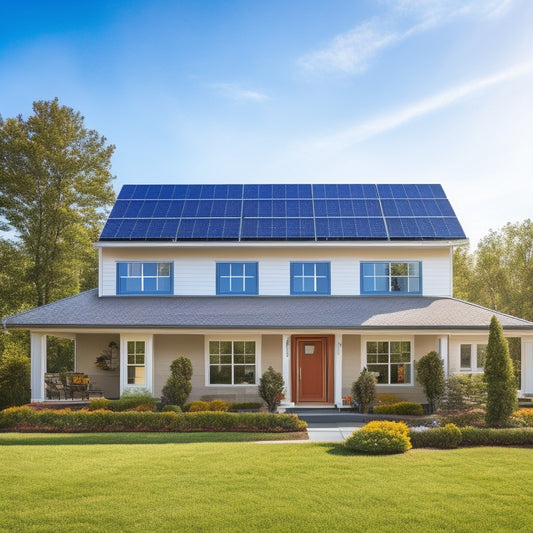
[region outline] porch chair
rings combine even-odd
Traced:
[[[57,396],[57,400],[66,399],[66,391],[63,384],[60,379],[59,373],[45,373],[45,390],[47,399],[53,399]]]
[[[72,400],[74,400],[74,396],[79,395],[82,400],[85,399],[89,400],[89,388],[90,384],[88,375],[83,373],[70,372],[66,374],[66,384],[67,392]]]

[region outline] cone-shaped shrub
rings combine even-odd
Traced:
[[[352,395],[359,404],[359,410],[363,413],[367,413],[370,406],[376,399],[376,378],[364,368],[359,377],[352,385]]]
[[[503,334],[503,328],[494,315],[490,325],[488,343],[485,362],[484,376],[487,386],[487,398],[486,423],[490,426],[502,426],[506,424],[517,407],[516,382],[512,362],[509,353],[508,343]]]
[[[436,351],[431,351],[415,363],[416,373],[416,380],[423,386],[424,392],[428,400],[429,408],[430,413],[434,413],[438,402],[444,393],[445,389],[445,378],[443,364],[442,360]]]
[[[185,357],[180,357],[173,361],[170,366],[171,374],[162,390],[162,392],[169,404],[178,405],[182,410],[192,389],[191,380],[193,372],[191,361]]]

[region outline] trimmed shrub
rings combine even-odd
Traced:
[[[490,323],[489,334],[484,370],[484,376],[487,386],[487,399],[486,422],[488,426],[504,426],[517,407],[516,382],[512,363],[507,342],[503,334],[503,329],[497,318],[493,316]]]
[[[156,431],[237,431],[260,432],[297,432],[306,430],[307,424],[295,415],[285,414],[204,412],[179,414],[175,412],[154,413],[150,412],[114,412],[102,410],[92,411],[48,410],[36,411],[28,407],[18,407],[0,412],[0,429],[14,431],[73,432],[89,432]]]
[[[235,403],[230,403],[229,409],[230,411],[251,410],[258,410],[264,405],[260,402],[233,402]]]
[[[220,412],[225,412],[229,411],[230,403],[220,399],[216,399],[214,400],[213,400],[208,403],[209,411]]]
[[[456,375],[449,378],[446,382],[445,393],[442,399],[441,404],[442,409],[446,411],[468,411],[474,409],[484,409],[486,406],[487,396],[486,385],[481,374],[467,374],[463,375]]]
[[[0,359],[0,409],[15,406],[23,405],[29,402],[31,398],[30,385],[31,364],[30,359],[27,355],[22,355],[22,350],[13,344],[13,347],[6,348]]]
[[[443,395],[445,390],[445,377],[443,363],[441,358],[436,351],[431,351],[419,360],[415,362],[416,376],[416,380],[423,386],[424,392],[428,400],[430,414],[434,412],[438,402]]]
[[[529,408],[523,408],[516,411],[513,414],[513,418],[517,419],[522,421],[523,425],[529,427],[533,427],[533,409]]]
[[[281,400],[285,385],[282,374],[274,370],[272,366],[269,366],[268,370],[261,376],[258,391],[259,395],[265,402],[270,413],[276,412]]]
[[[377,393],[376,396],[377,404],[380,405],[387,405],[394,404],[402,402],[402,399],[395,395],[391,394],[381,393]]]
[[[411,415],[420,416],[424,414],[423,408],[420,404],[412,402],[400,402],[400,403],[385,405],[378,406],[374,406],[373,411],[374,414],[380,414],[403,415]]]
[[[403,422],[373,421],[360,429],[355,431],[345,442],[345,446],[348,450],[359,453],[375,455],[404,453],[412,447],[409,437],[409,429]]]
[[[115,412],[138,410],[139,411],[154,411],[157,409],[156,405],[156,401],[148,391],[126,391],[119,400],[110,400],[102,398],[92,400],[89,405],[89,411],[93,411],[103,409]]]
[[[485,427],[485,411],[482,409],[475,409],[464,412],[458,412],[446,413],[438,417],[439,418],[441,425],[451,423],[456,425],[459,427],[466,427],[468,426]]]
[[[359,411],[362,413],[367,413],[370,406],[376,399],[376,384],[378,380],[364,368],[356,381],[352,384],[352,388],[351,390],[353,398],[359,403]]]
[[[186,411],[191,413],[198,412],[204,412],[209,411],[209,402],[198,400],[186,404]]]
[[[519,428],[505,429],[483,428],[466,427],[461,429],[462,437],[461,446],[533,446],[533,428]]]
[[[170,366],[171,374],[162,390],[162,393],[167,403],[180,406],[183,409],[192,389],[191,380],[193,372],[191,360],[185,357],[179,357],[172,362]]]
[[[458,447],[462,440],[462,434],[460,429],[454,424],[448,424],[443,427],[437,428],[432,428],[425,431],[410,431],[410,438],[414,448],[429,448],[450,449]]]
[[[167,404],[168,405],[163,406],[161,412],[174,412],[179,414],[182,413],[182,409],[179,406]]]

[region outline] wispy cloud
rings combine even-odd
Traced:
[[[336,36],[322,48],[306,54],[298,59],[299,66],[309,72],[335,71],[347,74],[356,74],[364,72],[368,67],[371,59],[383,50],[419,33],[441,25],[459,17],[472,16],[479,18],[495,18],[503,16],[509,9],[514,0],[389,0],[389,13],[387,17],[370,19],[348,31]]]
[[[228,83],[214,83],[210,85],[212,87],[225,97],[238,101],[246,101],[261,102],[266,100],[269,98],[266,94],[256,91],[242,88],[240,85]]]
[[[519,77],[533,73],[533,61],[519,64],[489,76],[472,80],[464,84],[452,88],[397,110],[372,118],[367,121],[331,135],[311,142],[312,149],[338,152],[373,137],[397,128],[411,121],[428,114],[453,105],[466,98],[487,88],[498,85]]]

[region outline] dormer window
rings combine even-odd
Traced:
[[[330,295],[330,262],[292,262],[290,266],[291,282],[291,295]]]
[[[173,270],[171,262],[121,262],[117,264],[117,294],[122,295],[168,295],[173,294]]]
[[[257,262],[222,262],[216,264],[217,278],[217,295],[258,295],[258,266]]]
[[[361,262],[361,294],[421,294],[422,290],[421,275],[421,262]]]

